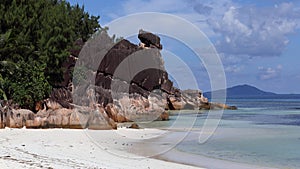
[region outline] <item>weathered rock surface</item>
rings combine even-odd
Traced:
[[[123,94],[118,100],[114,100],[113,104],[111,103],[107,105],[105,109],[106,109],[108,116],[112,119],[117,122],[128,122],[133,121],[138,122],[145,121],[164,120],[168,120],[168,116],[165,112],[165,104],[164,99],[160,98],[162,97],[157,95],[155,96],[151,96],[147,99],[139,95],[135,94],[127,95],[128,94]]]
[[[203,104],[198,108],[201,109],[207,110],[214,109],[222,109],[233,110],[237,110],[237,107],[235,106],[229,106],[225,104],[221,103],[205,103],[207,104]]]
[[[180,91],[177,89],[176,89],[174,94],[168,96],[168,108],[171,110],[181,110],[186,109],[193,110],[198,110],[201,105],[204,104],[208,103],[208,100],[205,99],[202,94],[201,91],[197,90],[188,90]]]
[[[121,40],[109,50],[102,60],[97,71],[95,81],[95,85],[101,87],[105,89],[111,89],[113,84],[112,83],[113,79],[117,81],[119,80],[125,83],[130,87],[128,92],[128,87],[122,90],[118,90],[117,92],[122,92],[136,93],[147,97],[152,90],[161,88],[161,86],[165,86],[166,90],[170,90],[170,83],[167,72],[165,70],[163,61],[159,51],[154,49],[150,50],[141,49],[138,45],[133,44],[126,40]]]
[[[106,74],[113,75],[116,69],[122,61],[130,55],[139,50],[142,50],[136,45],[131,43],[127,40],[123,39],[112,47],[105,55],[103,59],[102,59],[97,72],[101,72]],[[129,63],[132,64],[136,64],[134,63]]]
[[[164,112],[155,120],[161,121],[165,121],[169,120],[169,113],[165,111],[166,112]]]
[[[167,106],[166,108],[170,110],[199,110],[222,109],[235,110],[238,108],[235,106],[229,106],[225,104],[221,103],[210,103],[207,98],[204,97],[201,91],[197,90],[185,90],[181,91],[177,89],[175,89],[175,93],[173,94],[168,95],[167,101]]]
[[[145,47],[155,48],[162,49],[162,45],[160,43],[160,37],[151,33],[152,32],[149,32],[145,31],[141,29],[139,31],[138,37],[143,44],[145,44]]]
[[[55,102],[59,103],[62,107],[70,109],[74,107],[73,106],[69,104],[73,102],[72,94],[70,90],[66,88],[54,88],[51,93],[50,96],[49,101]]]
[[[78,107],[73,109],[69,109],[63,108],[52,110],[54,109],[42,110],[38,111],[40,112],[34,113],[30,110],[22,109],[12,109],[8,107],[1,105],[0,110],[0,128],[8,127],[13,128],[20,128],[24,127],[29,128],[66,128],[81,129],[85,128],[94,129],[116,129],[116,125],[114,121],[108,117],[104,109],[100,107],[95,109],[87,107]]]
[[[139,125],[135,123],[131,124],[128,128],[135,129],[140,129]]]

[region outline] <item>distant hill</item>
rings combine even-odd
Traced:
[[[278,94],[261,90],[253,86],[248,85],[244,84],[246,85],[240,85],[229,88],[227,88],[227,98],[300,98],[300,95],[298,94]],[[218,90],[213,92],[215,94],[213,95],[217,98],[224,96],[225,89],[221,89],[223,90]],[[205,97],[210,98],[211,98],[211,92],[205,92],[204,95]]]

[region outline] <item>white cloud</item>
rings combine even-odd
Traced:
[[[185,1],[181,0],[128,0],[122,4],[123,9],[121,9],[122,16],[139,12],[157,12],[170,13],[187,19],[199,28],[210,38],[214,40],[217,48],[220,53],[235,55],[247,55],[252,57],[259,56],[279,56],[288,44],[289,40],[287,36],[293,33],[296,29],[300,28],[300,9],[296,7],[293,3],[283,3],[276,5],[267,7],[247,6],[243,6],[243,4],[236,3],[231,0],[220,0],[216,1],[204,0],[189,0]],[[184,25],[173,29],[178,29],[184,32]],[[184,33],[189,34],[189,32]]]
[[[241,72],[244,68],[244,66],[242,65],[229,65],[231,66],[226,66],[225,68],[225,72],[230,73],[237,73]]]
[[[270,67],[266,68],[262,67],[258,67],[259,73],[258,78],[261,80],[267,80],[276,78],[280,77],[282,70],[282,65],[278,65],[277,67],[273,68]]]
[[[141,12],[160,12],[173,14],[186,19],[202,30],[214,43],[221,57],[226,73],[240,73],[251,64],[251,60],[255,57],[276,56],[280,56],[288,44],[289,40],[288,36],[292,34],[300,28],[300,8],[292,3],[281,3],[276,5],[262,6],[240,4],[231,0],[220,0],[216,1],[204,0],[151,0],[130,0],[123,1],[122,8],[118,12],[120,16]],[[263,80],[275,78],[279,76],[282,69],[277,67],[273,68],[266,68],[262,67],[259,71],[259,79]],[[195,39],[194,34],[186,30],[186,25],[177,25],[167,30],[170,32],[176,32],[176,34],[182,34],[189,39]],[[121,29],[126,29],[133,23],[124,23]],[[156,23],[149,19],[141,18],[151,24]],[[164,27],[164,25],[156,25],[153,27]],[[164,18],[153,18],[156,20],[160,20]],[[166,20],[165,24],[171,25]],[[140,27],[137,27],[136,32]],[[154,33],[160,33],[158,31]]]
[[[186,19],[191,22],[195,25],[208,36],[211,37],[215,36],[215,33],[207,23],[207,17],[206,15],[210,14],[213,8],[209,6],[207,6],[203,4],[198,3],[195,1],[171,0],[129,0],[124,2],[123,7],[123,15],[125,15],[142,12],[158,12],[174,14],[175,15],[183,18]],[[175,28],[173,29],[178,29],[182,31],[184,31],[185,25],[182,25],[182,27]],[[186,32],[187,35],[190,32]]]
[[[220,33],[222,35],[220,39],[218,39],[216,45],[219,51],[227,54],[242,55],[248,55],[252,57],[259,56],[280,56],[287,45],[289,41],[288,36],[296,31],[300,26],[300,11],[296,9],[292,3],[283,3],[273,7],[258,7],[252,6],[236,7],[232,6],[223,14],[222,18],[217,18],[217,17],[209,19],[208,23],[213,28],[216,33]]]

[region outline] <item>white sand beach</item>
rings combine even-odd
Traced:
[[[196,166],[200,166],[211,169],[271,169],[266,167],[261,167],[248,164],[239,163],[189,154],[173,149],[162,154],[162,152],[168,145],[164,144],[174,139],[173,133],[164,138],[164,140],[156,139],[154,143],[150,140],[169,131],[154,129],[136,129],[118,128],[118,130],[87,130],[65,129],[16,129],[6,128],[0,130],[0,169],[28,168],[45,168],[49,169],[64,168],[70,169],[77,168],[106,169],[131,169],[135,168],[146,169],[152,168],[157,169],[165,169],[169,168],[176,169],[185,169],[202,168]],[[143,155],[154,156],[154,158],[143,157]]]
[[[3,169],[26,168],[73,168],[84,168],[129,169],[137,168],[144,169],[154,168],[191,169],[195,167],[149,158],[144,158],[140,156],[131,156],[125,151],[121,151],[128,146],[127,139],[122,133],[125,133],[129,136],[137,135],[142,136],[147,136],[159,133],[159,130],[151,129],[134,130],[132,129],[123,129],[114,131],[104,130],[98,130],[90,131],[96,134],[98,134],[102,141],[101,146],[95,144],[94,140],[89,137],[86,130],[60,129],[13,129],[8,128],[0,130],[0,141],[1,145],[0,150],[0,168]],[[108,152],[110,148],[115,149],[112,153]],[[110,145],[109,148],[105,148],[105,145]]]

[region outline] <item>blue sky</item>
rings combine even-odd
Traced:
[[[72,4],[78,3],[85,6],[85,10],[94,15],[100,15],[100,24],[104,25],[120,17],[140,12],[158,12],[172,14],[184,18],[198,27],[209,39],[214,45],[222,61],[226,76],[227,86],[232,86],[242,84],[248,84],[253,85],[261,89],[278,93],[300,93],[300,1],[268,0],[264,1],[258,0],[220,0],[216,1],[204,0],[98,0],[67,0]],[[167,37],[162,37],[163,48],[174,53],[184,60],[194,73],[200,88],[205,91],[210,90],[210,84],[208,76],[200,62],[195,60],[193,52],[180,43]],[[184,25],[178,29],[184,31]],[[134,38],[131,40],[138,42]]]

